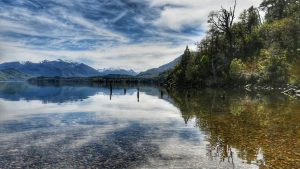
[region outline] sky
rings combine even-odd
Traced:
[[[192,51],[196,49],[195,43],[200,41],[205,35],[206,30],[208,29],[207,18],[209,12],[219,10],[222,5],[225,9],[234,4],[234,0],[0,0],[0,63],[12,61],[26,61],[39,62],[45,60],[54,60],[59,59],[85,63],[97,69],[104,68],[119,68],[132,69],[136,71],[142,71],[162,65],[171,61],[181,55],[188,44]],[[237,0],[237,13],[252,6],[259,6],[261,0]]]

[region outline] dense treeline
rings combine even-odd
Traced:
[[[236,84],[238,85],[249,84],[261,84],[278,85],[286,83],[299,84],[300,80],[300,49],[299,45],[300,23],[300,0],[264,0],[258,8],[252,7],[243,11],[237,18],[235,12],[236,2],[230,10],[222,8],[218,11],[211,12],[208,17],[209,29],[205,38],[197,44],[198,52],[190,52],[187,46],[180,63],[168,74],[166,82],[169,86],[176,87],[185,86],[195,86],[199,87],[210,86],[220,86]],[[260,14],[264,12],[264,17]]]

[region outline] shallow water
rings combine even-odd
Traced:
[[[178,91],[168,92],[164,89],[154,87],[138,86],[115,86],[111,89],[104,86],[77,85],[73,86],[36,86],[23,83],[0,83],[0,168],[161,168],[300,168],[300,101],[277,93],[251,93],[243,91],[204,90],[200,91]]]

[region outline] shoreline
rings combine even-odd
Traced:
[[[250,92],[257,91],[277,91],[287,96],[300,98],[300,85],[282,84],[260,84],[262,85],[257,84],[235,85],[212,86],[200,87],[172,87],[166,86],[161,79],[155,78],[150,78],[128,77],[35,77],[37,78],[32,78],[25,81],[17,81],[19,82],[28,82],[31,84],[42,85],[49,84],[58,85],[62,85],[70,83],[76,83],[99,84],[133,84],[137,85],[141,84],[144,85],[148,84],[151,85],[155,85],[166,88],[170,90],[178,90],[203,89],[207,88],[222,89],[233,89],[231,88],[239,89],[243,89]]]

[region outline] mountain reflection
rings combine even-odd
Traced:
[[[61,103],[69,101],[79,101],[85,99],[86,99],[90,96],[97,94],[101,90],[98,88],[86,86],[38,86],[32,85],[25,83],[0,83],[0,98],[2,98],[6,100],[17,101],[22,100],[20,99],[27,100],[40,100],[44,102],[45,103],[49,102],[54,103]]]
[[[12,82],[10,83],[0,83],[0,98],[7,100],[15,101],[24,100],[40,100],[46,103],[61,103],[75,101],[80,101],[86,99],[99,93],[110,96],[109,97],[111,101],[114,96],[127,95],[136,95],[138,103],[139,101],[139,91],[144,92],[150,95],[154,95],[158,96],[159,91],[160,90],[152,87],[141,86],[143,87],[135,86],[113,85],[104,86],[106,85],[77,85],[75,84],[58,86],[60,85],[45,85],[41,86],[37,85],[33,85],[26,83]]]

